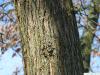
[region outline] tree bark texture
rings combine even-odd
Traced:
[[[22,41],[23,53],[24,58],[25,70],[26,75],[82,75],[83,66],[81,56],[80,44],[79,39],[75,17],[73,10],[72,1],[70,0],[21,0],[16,2],[17,14],[18,16],[20,33]]]

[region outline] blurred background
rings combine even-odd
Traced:
[[[73,0],[73,3],[76,16],[78,28],[80,37],[81,45],[82,54],[83,58],[83,62],[85,70],[85,72],[100,72],[100,0]]]

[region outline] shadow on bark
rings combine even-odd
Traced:
[[[82,75],[83,69],[82,59],[80,47],[79,38],[78,32],[77,25],[74,12],[75,11],[71,10],[73,7],[72,2],[69,0],[64,1],[64,0],[61,3],[61,0],[45,0],[43,1],[47,4],[46,5],[50,12],[50,14],[53,18],[56,24],[54,25],[56,25],[59,36],[59,45],[60,49],[58,53],[59,57],[58,55],[59,59],[59,65],[58,65],[60,69],[61,73],[61,75]]]

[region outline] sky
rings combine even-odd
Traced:
[[[90,52],[91,50],[90,57],[90,68],[89,72],[94,72],[95,73],[100,72],[100,56],[96,55],[94,56],[93,52],[92,51],[92,50],[96,50],[99,54],[100,50],[100,41],[98,41],[98,38],[94,37],[93,40],[92,44],[91,42],[91,47]],[[86,1],[85,5],[89,5],[91,0],[73,0],[75,4],[76,3],[77,5],[77,2],[84,1]],[[78,27],[79,33],[80,39],[83,35],[84,31],[84,27],[80,27],[79,29]],[[97,26],[96,29],[95,35],[99,37],[100,37],[100,26]],[[83,18],[82,17],[80,21],[82,22],[79,22],[83,25],[85,25],[86,22],[85,22]],[[78,20],[79,15],[77,13],[76,18]],[[100,23],[100,17],[99,15],[98,23]],[[87,12],[89,11],[85,10],[86,13],[89,13]],[[82,13],[84,13],[83,10]],[[91,36],[91,38],[92,38],[92,37]]]
[[[23,59],[22,55],[19,55],[22,53],[18,53],[14,50],[16,50],[16,48],[20,48],[22,46],[19,44],[15,45],[18,47],[13,46],[15,47],[10,47],[6,49],[8,50],[3,53],[5,54],[2,54],[1,49],[0,47],[0,75],[16,75],[17,72],[17,75],[24,75],[24,72],[23,67],[24,69],[23,63]],[[9,11],[15,9],[14,4],[13,3],[9,3],[8,5],[3,8],[2,7],[1,5],[5,3],[12,1],[10,0],[0,0],[0,12],[1,12],[3,12],[7,14]],[[0,27],[6,26],[10,24],[11,23],[10,18],[6,15],[4,16],[3,16],[4,17],[0,19]],[[17,18],[16,17],[15,13],[13,13],[9,16],[13,17],[13,22],[15,23]],[[3,13],[0,13],[0,16],[2,16],[2,14]]]

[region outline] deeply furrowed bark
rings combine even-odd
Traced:
[[[21,0],[17,2],[17,12],[19,23],[19,27],[22,40],[23,53],[25,66],[25,74],[28,75],[82,75],[83,66],[82,63],[80,47],[79,39],[76,22],[74,14],[72,9],[72,2],[69,0]]]

